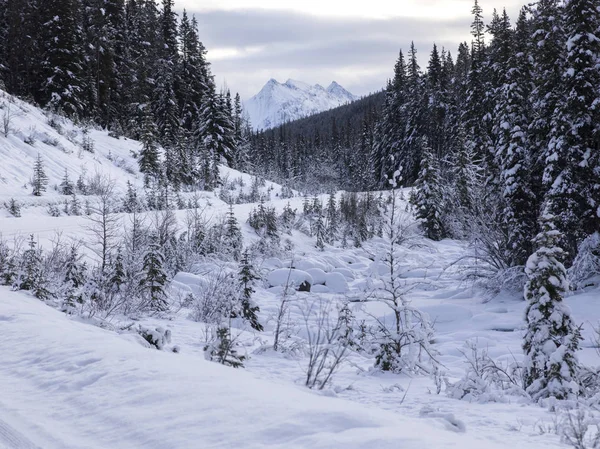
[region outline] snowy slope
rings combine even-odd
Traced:
[[[284,123],[324,111],[353,101],[358,98],[334,81],[326,89],[319,85],[312,86],[302,82],[289,79],[284,83],[280,83],[274,79],[270,79],[259,93],[247,101],[244,106],[253,127],[258,130],[272,128]]]
[[[74,448],[172,449],[221,448],[324,448],[342,447],[349,449],[376,447],[381,449],[462,448],[481,448],[482,440],[476,436],[457,433],[442,429],[425,420],[412,418],[343,400],[319,396],[299,387],[263,380],[247,372],[220,366],[193,355],[162,352],[145,348],[130,334],[120,335],[75,321],[32,298],[2,289],[0,293],[0,331],[4,339],[0,349],[0,382],[3,392],[0,402],[0,447],[57,449]],[[486,448],[498,448],[502,446],[486,443]]]
[[[141,142],[123,137],[114,138],[106,130],[84,127],[70,120],[42,110],[18,99],[0,90],[0,124],[6,113],[11,116],[8,135],[4,136],[4,127],[0,125],[0,220],[6,219],[5,223],[0,223],[0,234],[10,234],[11,229],[18,230],[23,224],[8,213],[6,206],[11,199],[15,199],[21,206],[23,215],[45,217],[42,221],[28,219],[40,230],[51,229],[47,207],[51,204],[61,206],[66,197],[59,192],[58,187],[67,173],[71,182],[75,183],[80,176],[87,182],[97,176],[109,179],[114,183],[117,197],[124,193],[128,182],[138,189],[139,196],[143,188],[143,178],[139,172],[136,156],[141,148]],[[248,194],[252,181],[252,176],[221,166],[220,173],[225,186],[233,196],[243,192]],[[47,189],[40,198],[33,196],[31,183],[35,161],[40,155],[48,181]],[[276,197],[281,194],[281,185],[266,181],[258,190],[262,195]],[[199,192],[200,197],[212,198],[220,192]],[[78,223],[82,221],[82,217],[65,217],[67,222]],[[93,151],[84,151],[84,139]],[[89,197],[80,196],[82,202]]]
[[[82,144],[85,138],[85,129],[74,124],[69,120],[46,112],[0,91],[0,117],[9,112],[12,117],[8,137],[0,134],[0,206],[11,197],[27,203],[39,200],[32,197],[29,183],[32,177],[33,166],[38,154],[42,159],[49,182],[46,194],[42,198],[48,199],[58,195],[55,188],[61,181],[67,171],[71,181],[75,182],[80,175],[91,177],[98,173],[108,177],[115,181],[119,190],[123,189],[128,180],[135,185],[141,185],[137,162],[133,155],[142,148],[139,142],[124,138],[117,139],[109,136],[106,131],[90,128],[87,135],[94,152],[84,151]]]

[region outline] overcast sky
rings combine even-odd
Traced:
[[[401,48],[406,52],[413,39],[418,50],[421,65],[425,66],[433,44],[447,48],[455,55],[459,42],[469,40],[472,0],[276,0],[176,0],[176,6],[195,15],[199,23],[200,38],[208,49],[208,57],[219,85],[226,85],[246,99],[258,92],[271,77],[283,82],[290,78],[325,86],[335,80],[357,96],[381,89],[392,73],[394,63]],[[520,0],[480,0],[487,23],[495,6],[500,11],[505,6],[514,23],[524,1]]]

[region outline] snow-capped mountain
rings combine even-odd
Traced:
[[[318,84],[313,86],[299,81],[289,79],[283,84],[274,79],[270,79],[265,85],[260,92],[248,100],[245,104],[245,109],[249,116],[252,126],[256,129],[266,129],[275,127],[283,123],[334,108],[353,101],[358,98],[334,81],[326,89]]]

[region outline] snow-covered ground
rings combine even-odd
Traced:
[[[315,240],[296,230],[288,238],[294,248],[278,257],[265,260],[259,269],[264,279],[257,284],[255,297],[265,332],[240,331],[241,352],[248,356],[244,369],[229,368],[204,360],[204,324],[191,320],[189,309],[177,307],[166,317],[141,317],[144,326],[159,326],[169,329],[179,353],[149,349],[137,334],[101,329],[84,320],[63,314],[27,294],[0,288],[0,449],[44,448],[328,448],[478,448],[566,448],[552,431],[557,415],[514,396],[499,397],[497,402],[478,403],[453,399],[437,390],[431,377],[383,374],[372,371],[373,358],[352,352],[325,392],[315,392],[303,386],[307,359],[300,349],[284,354],[270,350],[281,298],[281,275],[273,271],[294,265],[300,280],[311,278],[315,284],[311,293],[296,293],[290,300],[290,332],[300,347],[306,334],[301,312],[303,305],[318,300],[334,305],[345,299],[360,298],[379,275],[378,255],[369,244],[362,248],[326,247],[322,253],[315,248]],[[0,136],[0,205],[14,197],[26,205],[19,219],[0,209],[0,235],[6,239],[32,234],[46,248],[56,235],[86,241],[86,217],[73,216],[50,217],[46,210],[47,202],[62,200],[52,186],[59,183],[67,166],[73,181],[83,172],[109,174],[122,190],[127,182],[142,186],[132,151],[140,150],[138,141],[111,138],[103,130],[90,130],[96,153],[80,152],[82,129],[64,120],[62,134],[47,124],[48,116],[31,106],[15,101],[20,113],[8,138]],[[403,279],[415,286],[408,295],[412,305],[429,314],[435,325],[435,344],[444,374],[450,383],[464,375],[464,342],[475,341],[495,360],[520,359],[525,303],[518,295],[506,293],[493,297],[463,280],[460,264],[453,264],[468,251],[462,242],[447,240],[402,249]],[[599,364],[591,333],[600,318],[600,290],[593,289],[566,298],[577,322],[583,324],[585,341],[580,356],[585,363]],[[33,198],[28,183],[38,151],[45,160],[51,188],[40,198]],[[199,204],[208,219],[225,215],[229,206],[215,193],[202,192]],[[301,211],[303,198],[279,199],[281,186],[267,182],[262,191],[271,195],[270,204],[280,212],[288,204]],[[241,224],[246,245],[259,238],[245,221],[256,204],[238,204],[232,209]],[[177,276],[174,291],[199,288],[205,267]],[[355,310],[358,316],[384,316],[388,311],[380,304],[363,304]],[[252,181],[251,176],[223,168],[221,173],[231,180],[242,178],[246,192]],[[23,141],[30,132],[38,136],[33,146]],[[181,226],[185,221],[186,210],[175,211]],[[126,323],[125,317],[112,317],[112,325]],[[128,216],[120,215],[125,226]]]

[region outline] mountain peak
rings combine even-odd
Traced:
[[[320,84],[310,85],[301,81],[289,79],[283,84],[272,78],[265,85],[259,93],[245,102],[244,107],[250,118],[252,126],[257,130],[273,128],[284,123],[334,108],[357,99],[357,98],[333,80],[326,90]]]

